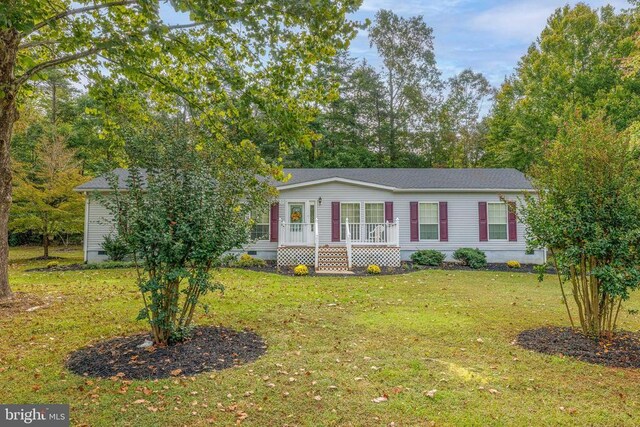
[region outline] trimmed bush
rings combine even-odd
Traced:
[[[441,266],[446,258],[445,254],[436,250],[420,250],[415,252],[411,255],[411,259],[415,264],[427,266]]]
[[[128,254],[129,254],[129,250],[124,240],[120,238],[116,235],[109,235],[105,236],[101,246],[108,256],[109,260],[114,261],[123,261]]]
[[[367,272],[368,274],[377,275],[381,273],[381,269],[378,265],[372,264],[367,267]]]
[[[59,266],[59,262],[57,261],[51,261],[47,263],[46,268],[51,269]]]
[[[487,264],[486,258],[486,254],[482,251],[478,249],[468,248],[460,248],[453,253],[453,258],[474,269],[484,268]]]
[[[506,264],[508,268],[515,269],[519,269],[521,268],[521,264],[518,261],[514,260],[508,260]]]
[[[231,253],[224,255],[221,257],[219,262],[221,267],[233,267],[238,260],[238,258],[236,254]]]
[[[266,262],[263,260],[252,256],[247,254],[243,254],[235,263],[234,266],[243,268],[252,267],[262,267],[266,266]]]
[[[294,275],[299,276],[305,276],[309,274],[308,267],[305,265],[299,265],[294,268]]]

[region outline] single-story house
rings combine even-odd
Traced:
[[[530,181],[516,169],[378,169],[285,169],[292,179],[274,184],[279,192],[279,201],[272,206],[269,212],[255,217],[251,243],[237,250],[267,260],[276,260],[279,265],[313,264],[320,270],[347,270],[352,267],[373,264],[384,266],[397,266],[417,250],[434,249],[442,251],[450,260],[455,249],[465,247],[478,248],[486,253],[489,263],[516,260],[522,263],[542,263],[546,261],[546,250],[526,251],[525,228],[507,204],[521,201],[523,194],[534,191]],[[108,211],[93,195],[111,190],[103,175],[75,189],[86,194],[84,254],[85,262],[105,261],[106,255],[101,246],[104,236],[112,232]],[[117,169],[115,173],[124,185],[127,170]]]

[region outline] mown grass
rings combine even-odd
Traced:
[[[47,265],[45,261],[28,261],[39,253],[38,249],[12,249],[11,279],[14,290],[54,298],[52,307],[0,318],[0,403],[71,403],[72,424],[98,426],[165,426],[234,425],[239,421],[246,425],[263,426],[304,425],[314,426],[461,425],[640,425],[639,371],[600,367],[564,358],[533,353],[511,345],[519,331],[544,325],[567,325],[566,314],[553,276],[538,284],[535,275],[518,273],[422,271],[404,275],[375,277],[290,277],[239,270],[222,270],[218,277],[226,286],[225,296],[211,295],[206,298],[214,310],[197,318],[199,323],[253,329],[265,338],[269,347],[266,355],[253,364],[189,378],[130,382],[84,379],[64,370],[66,354],[93,341],[146,330],[146,323],[134,321],[141,304],[131,269],[58,272],[24,272],[28,268]],[[640,317],[628,314],[627,309],[640,309],[636,294],[621,313],[620,327],[637,331]],[[59,262],[81,262],[80,251],[53,253],[65,258]],[[389,401],[375,404],[372,399],[387,394]],[[434,399],[425,393],[437,388]]]

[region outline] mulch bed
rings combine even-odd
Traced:
[[[410,262],[403,262],[401,267],[381,267],[381,271],[380,275],[394,275],[410,273],[415,271],[424,270],[470,271],[490,271],[520,273],[535,273],[535,264],[521,264],[521,268],[515,269],[507,267],[506,263],[489,263],[485,268],[479,269],[475,269],[453,262],[446,262],[441,266],[436,267],[416,265]],[[294,276],[294,266],[290,266],[277,268],[274,264],[259,268],[249,268],[255,271],[278,273],[285,275]],[[354,267],[352,270],[354,276],[370,276],[367,272],[367,267]],[[313,267],[309,265],[309,275],[313,276],[317,275]],[[547,273],[554,273],[553,269],[547,268]]]
[[[571,328],[565,327],[544,327],[524,331],[520,333],[516,339],[516,343],[526,349],[546,354],[572,357],[585,362],[611,367],[630,368],[640,368],[640,334],[629,332],[618,332],[611,341],[602,339],[598,341],[589,338]]]
[[[105,378],[138,379],[147,379],[166,378],[172,376],[188,376],[208,371],[225,369],[256,360],[266,352],[266,344],[259,335],[249,331],[237,331],[221,327],[198,327],[194,329],[191,339],[169,346],[154,346],[143,348],[137,347],[151,338],[149,334],[140,334],[103,341],[73,352],[68,358],[65,366],[71,371],[80,375]]]

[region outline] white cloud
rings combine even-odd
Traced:
[[[470,26],[474,30],[490,33],[496,36],[529,43],[535,40],[545,26],[548,18],[557,8],[564,6],[563,2],[548,0],[542,0],[536,1],[527,0],[513,2],[486,10],[477,14],[470,19]],[[588,3],[593,7],[597,7],[610,4],[619,9],[629,5],[625,0],[610,0],[608,1],[592,1]]]

